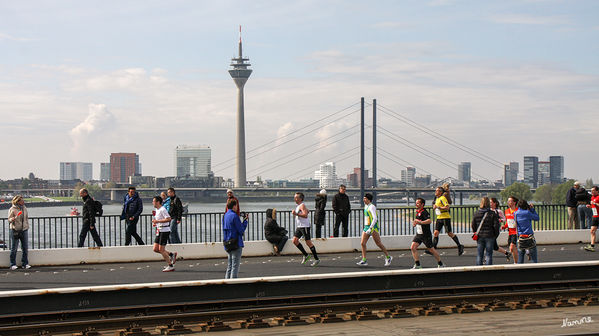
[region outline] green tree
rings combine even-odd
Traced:
[[[503,202],[503,203],[507,203],[507,199],[511,196],[514,196],[521,200],[527,200],[527,201],[532,199],[532,192],[530,191],[530,187],[526,184],[517,182],[504,189],[501,193],[500,192]]]
[[[552,203],[553,193],[554,186],[550,184],[546,184],[537,188],[535,193],[534,193],[533,197],[535,201],[540,202],[544,204],[550,204]]]
[[[552,203],[555,204],[565,204],[566,195],[568,191],[569,190],[573,187],[575,180],[571,179],[557,186],[555,186],[553,191],[552,198]]]

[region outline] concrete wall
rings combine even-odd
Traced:
[[[139,246],[91,248],[29,249],[28,262],[33,266],[62,265],[71,265],[97,263],[156,261],[161,260],[160,256],[152,251],[152,245]],[[226,258],[222,243],[195,243],[187,244],[168,245],[167,249],[176,252],[185,259]],[[590,240],[589,230],[566,230],[564,231],[539,231],[534,234],[538,244],[565,244],[586,242]],[[357,252],[361,250],[359,237],[355,238],[339,238],[317,239],[313,241],[319,253]],[[264,256],[269,255],[273,252],[272,245],[265,241],[246,241],[243,256]],[[413,236],[386,236],[381,238],[385,246],[390,250],[409,250]],[[472,233],[457,235],[462,243],[467,247],[476,247],[476,242],[471,239]],[[446,235],[442,233],[438,246],[442,248],[455,247],[455,243]],[[299,254],[299,250],[289,240],[283,251],[283,255]],[[9,250],[0,251],[0,267],[9,267]],[[498,239],[500,246],[505,246],[507,241],[507,232],[502,232]],[[378,250],[371,238],[368,244],[368,251]],[[21,251],[17,255],[17,264],[20,265]]]

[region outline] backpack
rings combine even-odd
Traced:
[[[103,215],[103,206],[101,202],[96,200],[93,200],[94,210],[94,217],[98,217]]]

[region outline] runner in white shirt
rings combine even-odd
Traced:
[[[310,266],[316,266],[320,263],[315,246],[312,244],[310,231],[311,227],[308,217],[309,211],[303,202],[304,198],[304,193],[299,192],[294,195],[294,200],[297,205],[295,210],[291,212],[295,216],[296,226],[296,230],[293,239],[293,244],[302,252],[303,256],[301,264],[305,264],[309,261],[310,257],[299,240],[303,236],[315,259]]]
[[[162,255],[167,264],[167,265],[163,270],[163,272],[170,272],[175,270],[174,266],[177,256],[176,252],[173,253],[169,252],[165,248],[169,239],[170,231],[170,224],[171,218],[166,208],[162,206],[163,199],[159,196],[153,197],[153,205],[154,207],[152,223],[156,230],[156,236],[153,248],[153,251]]]

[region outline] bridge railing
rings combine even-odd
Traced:
[[[28,231],[29,247],[35,249],[76,247],[82,224],[82,217],[46,217],[30,218],[30,227]],[[222,241],[221,224],[223,213],[194,213],[185,215],[179,227],[179,232],[183,243],[213,242]],[[415,230],[411,223],[416,214],[416,209],[412,207],[377,208],[382,235],[415,235]],[[535,209],[539,213],[541,220],[533,223],[534,230],[562,230],[567,229],[567,209],[565,205],[536,205]],[[125,222],[120,220],[118,215],[97,217],[96,227],[105,246],[123,246],[125,241]],[[472,217],[478,206],[451,206],[452,225],[454,233],[464,233],[471,232],[470,225]],[[250,217],[245,236],[245,240],[265,240],[263,226],[266,220],[265,212],[254,211],[249,213]],[[142,215],[137,226],[137,232],[147,244],[153,244],[155,231],[152,227],[150,214]],[[349,237],[360,237],[364,224],[364,217],[362,209],[352,209],[349,219]],[[288,229],[290,238],[295,230],[295,220],[290,211],[277,211],[277,223]],[[323,228],[323,237],[332,237],[335,217],[333,210],[326,210],[325,224]],[[7,247],[10,243],[9,223],[6,218],[1,218],[0,223],[0,239],[6,242]],[[90,247],[95,245],[89,233],[84,246]],[[309,212],[310,223],[314,223],[314,211]],[[431,207],[426,207],[430,214],[434,216]],[[314,236],[314,225],[312,225],[312,235]]]

